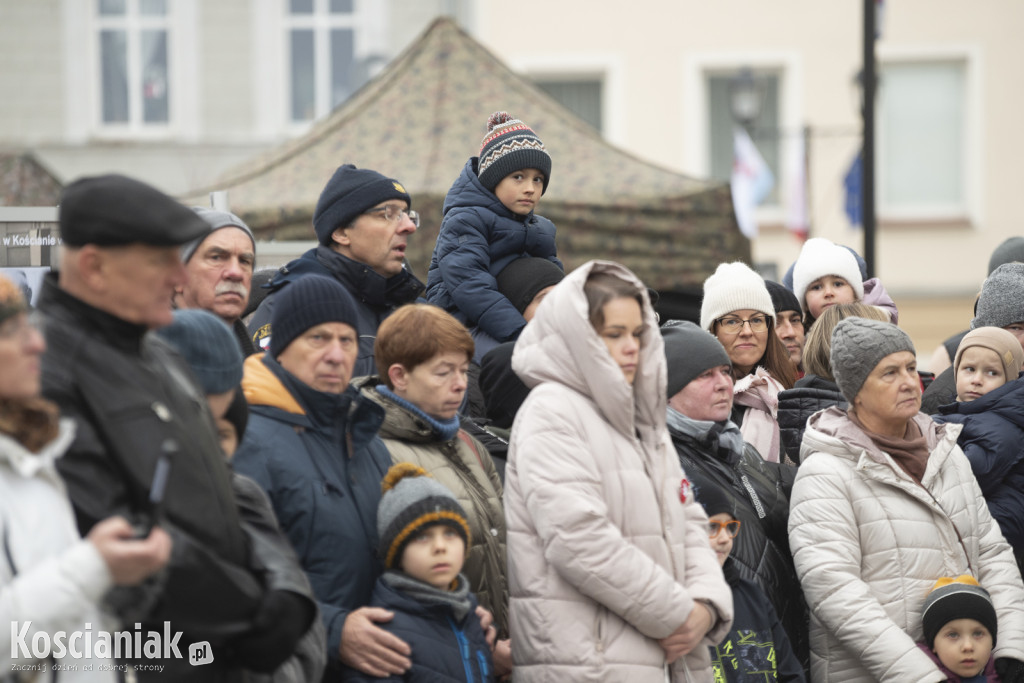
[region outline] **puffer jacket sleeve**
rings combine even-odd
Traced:
[[[440,274],[452,299],[459,310],[467,319],[500,342],[514,340],[525,325],[525,320],[512,303],[498,291],[496,280],[489,270],[491,261],[490,248],[486,232],[479,224],[487,220],[477,212],[469,210],[447,215],[443,226],[444,244],[439,241],[437,251]]]
[[[568,425],[564,414],[536,411],[530,415],[530,432],[524,435],[517,450],[517,464],[522,498],[543,548],[545,560],[576,589],[614,612],[648,638],[659,639],[669,636],[683,622],[694,606],[693,597],[667,571],[637,547],[626,540],[619,529],[609,520],[609,510],[602,494],[602,482],[581,432],[581,424]]]
[[[725,581],[715,553],[711,550],[708,538],[708,518],[702,506],[691,497],[684,505],[686,516],[686,589],[691,599],[708,601],[715,610],[714,621],[701,643],[706,646],[714,646],[727,636],[733,620],[734,612],[731,591]]]
[[[913,639],[891,620],[866,583],[860,578],[861,556],[860,530],[853,521],[856,517],[852,501],[855,473],[849,465],[826,453],[810,453],[799,469],[792,493],[789,526],[790,543],[798,576],[811,612],[878,681],[945,681],[944,677],[926,655],[918,649]]]

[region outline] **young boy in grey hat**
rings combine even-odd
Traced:
[[[410,645],[412,665],[402,679],[413,683],[443,680],[495,681],[490,648],[476,612],[477,601],[470,591],[467,579],[461,572],[471,538],[469,525],[464,511],[451,492],[419,466],[409,463],[398,463],[390,468],[382,483],[382,496],[377,512],[378,550],[386,569],[375,586],[370,605],[393,611],[394,619],[381,625]],[[346,681],[374,680],[349,669]]]

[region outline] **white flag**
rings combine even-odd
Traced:
[[[774,176],[745,130],[738,126],[734,130],[734,159],[731,180],[731,190],[735,214],[742,233],[750,239],[756,238],[758,231],[755,213],[756,206],[766,198],[774,185]]]

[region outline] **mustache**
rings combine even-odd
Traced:
[[[224,281],[218,283],[215,287],[215,296],[218,295],[228,293],[235,293],[247,299],[249,295],[249,291],[247,287],[241,283],[230,281]]]

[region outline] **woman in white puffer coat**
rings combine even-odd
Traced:
[[[566,277],[545,299],[515,345],[512,368],[532,390],[515,419],[510,440],[505,502],[508,536],[511,634],[517,681],[617,681],[663,683],[668,678],[674,682],[712,680],[708,647],[722,640],[732,620],[732,599],[708,540],[706,515],[694,499],[666,430],[666,375],[663,345],[645,287],[629,270],[617,264],[592,260]]]
[[[845,411],[833,406],[810,417],[803,439],[800,466],[792,492],[789,525],[791,551],[811,615],[811,678],[815,683],[938,682],[948,679],[914,643],[922,640],[921,607],[935,581],[942,576],[972,575],[989,591],[998,616],[998,637],[994,653],[1003,681],[1024,682],[1024,587],[1011,550],[990,515],[967,458],[956,443],[959,425],[939,425],[920,411],[921,392],[913,344],[902,330],[886,322],[853,317],[841,321],[833,331],[831,354],[832,372],[850,407]]]
[[[85,540],[79,536],[72,508],[55,463],[74,439],[73,421],[59,418],[56,406],[40,398],[40,357],[45,345],[41,335],[28,320],[22,293],[8,280],[0,276],[0,549],[0,680],[108,683],[120,680],[109,657],[91,657],[83,643],[99,643],[101,634],[118,626],[99,606],[103,595],[113,584],[135,584],[167,563],[171,549],[171,538],[158,527],[144,540],[132,540],[132,526],[123,518],[110,518],[95,525]],[[51,657],[37,658],[33,649],[42,647],[49,641]],[[76,631],[83,634],[78,641],[72,639]]]

